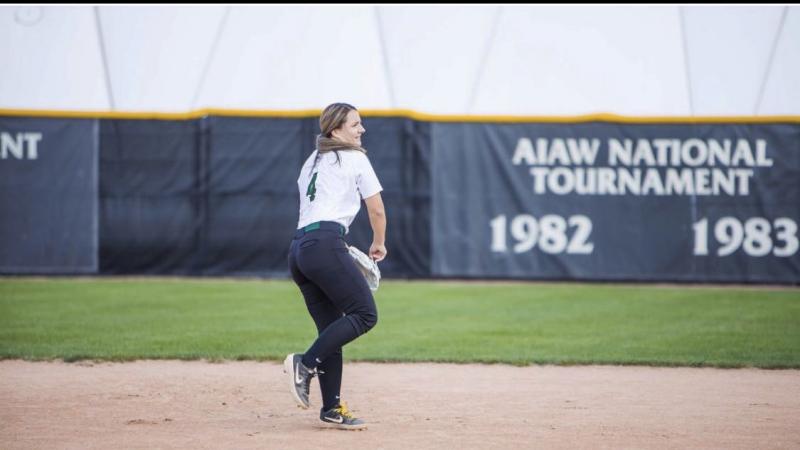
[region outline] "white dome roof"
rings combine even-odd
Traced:
[[[260,110],[319,109],[334,101],[347,101],[362,109],[405,109],[431,114],[512,115],[580,115],[600,112],[632,116],[735,116],[800,115],[800,6],[557,5],[223,5],[57,6],[18,5],[0,7],[0,56],[5,63],[0,88],[0,109],[185,112],[205,108]]]

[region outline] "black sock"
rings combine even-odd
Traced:
[[[323,361],[317,368],[323,373],[319,375],[319,380],[322,397],[324,411],[329,410],[339,405],[339,399],[343,369],[341,348]]]

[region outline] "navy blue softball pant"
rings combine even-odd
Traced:
[[[290,246],[289,265],[293,280],[301,290],[308,310],[318,329],[318,337],[303,356],[303,364],[309,368],[317,367],[321,373],[319,377],[324,411],[339,404],[342,374],[342,346],[370,330],[377,322],[377,311],[374,299],[365,279],[349,254],[343,237],[345,228],[336,222],[319,222],[319,229],[315,224],[304,229],[317,228],[310,231],[298,230]]]

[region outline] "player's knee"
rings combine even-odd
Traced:
[[[377,311],[373,310],[363,310],[351,313],[346,316],[353,325],[356,330],[358,335],[363,335],[373,328],[377,323]]]
[[[358,324],[357,326],[360,330],[359,334],[363,334],[367,332],[373,328],[377,323],[378,317],[376,308],[373,306],[371,307],[365,307],[356,313],[354,318],[355,318]]]
[[[375,327],[376,323],[377,325],[378,317],[377,310],[373,309],[362,315],[365,328],[365,333]]]

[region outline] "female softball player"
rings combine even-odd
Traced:
[[[366,131],[356,108],[346,103],[335,103],[326,107],[320,117],[321,134],[317,138],[317,148],[304,163],[297,182],[300,193],[300,203],[298,228],[290,246],[289,265],[293,279],[302,293],[308,310],[318,329],[318,337],[304,354],[290,353],[284,361],[284,371],[290,375],[291,392],[298,405],[304,409],[309,407],[310,380],[318,375],[322,397],[321,420],[327,426],[345,429],[364,429],[367,423],[352,415],[340,398],[342,374],[342,347],[374,327],[377,321],[377,310],[371,291],[348,252],[344,237],[359,210],[362,198],[366,204],[373,235],[369,256],[377,262],[386,257],[385,238],[386,219],[381,194],[382,188],[361,144],[361,135]]]

